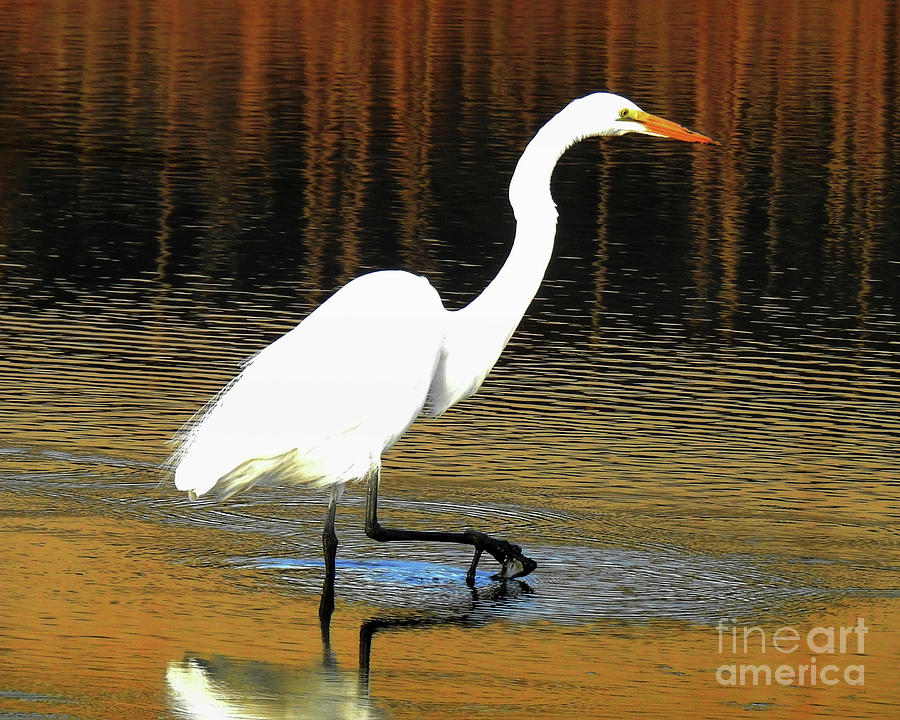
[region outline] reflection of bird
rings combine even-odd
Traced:
[[[359,632],[359,671],[343,670],[331,646],[329,624],[323,619],[321,626],[322,660],[305,667],[287,667],[264,662],[236,659],[221,655],[202,657],[188,654],[181,660],[169,662],[166,671],[169,703],[175,715],[186,720],[218,718],[222,719],[253,718],[261,720],[272,718],[353,718],[357,720],[387,720],[390,716],[381,703],[370,696],[370,670],[374,636],[381,631],[399,631],[448,625],[476,627],[497,619],[495,615],[477,612],[479,608],[496,608],[498,603],[513,602],[529,589],[524,583],[512,582],[471,592],[471,600],[464,607],[446,608],[449,612],[426,615],[370,618],[361,624]],[[308,645],[309,638],[300,641]]]
[[[248,361],[239,376],[216,397],[196,422],[185,431],[181,446],[172,459],[177,487],[194,495],[209,493],[218,500],[260,482],[279,482],[331,487],[331,497],[323,539],[326,559],[326,591],[323,595],[323,609],[332,601],[334,564],[337,541],[333,527],[336,503],[346,482],[368,479],[366,533],[375,540],[424,540],[465,543],[476,547],[467,579],[471,585],[481,552],[486,550],[501,563],[500,577],[524,576],[537,566],[516,546],[471,530],[458,533],[412,531],[383,528],[376,519],[381,454],[397,441],[420,413],[434,417],[476,392],[500,355],[538,289],[553,248],[557,214],[550,190],[551,174],[558,159],[571,144],[585,137],[637,133],[702,143],[712,142],[709,138],[647,113],[625,98],[600,92],[572,102],[540,129],[522,154],[510,184],[509,197],[517,223],[514,245],[499,273],[480,295],[460,311],[445,310],[435,289],[422,277],[399,271],[374,272],[355,279],[332,296],[300,324]]]
[[[192,720],[255,718],[261,720],[281,718],[386,719],[390,716],[369,697],[366,683],[357,671],[342,670],[334,663],[325,662],[309,669],[292,669],[267,663],[233,659],[223,656],[204,658],[190,656],[169,663],[166,672],[169,700],[176,717]]]

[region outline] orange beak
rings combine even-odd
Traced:
[[[719,143],[704,135],[692,131],[684,127],[666,119],[647,113],[642,112],[637,120],[642,123],[650,133],[671,138],[677,140],[689,142],[719,145]]]

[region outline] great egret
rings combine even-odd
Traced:
[[[374,540],[420,540],[469,544],[476,548],[466,579],[471,586],[482,551],[487,551],[501,564],[500,579],[528,575],[537,565],[517,546],[473,530],[451,533],[382,528],[376,515],[382,453],[392,447],[420,414],[434,418],[477,391],[511,337],[541,283],[554,243],[557,213],[550,191],[551,174],[559,158],[573,143],[588,137],[634,133],[700,143],[713,143],[712,139],[644,111],[627,99],[610,93],[596,93],[573,101],[539,129],[519,159],[509,187],[509,199],[517,222],[513,247],[498,274],[474,301],[458,311],[445,310],[438,294],[425,278],[403,271],[379,271],[358,277],[338,291],[293,329],[247,361],[242,370],[182,432],[181,443],[168,465],[174,467],[176,487],[194,497],[208,493],[219,500],[261,482],[279,482],[331,488],[323,538],[326,578],[319,614],[328,615],[332,609],[337,538],[334,529],[336,507],[346,482],[368,481],[365,531]]]

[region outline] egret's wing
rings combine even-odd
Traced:
[[[236,380],[227,387],[188,432],[176,459],[176,486],[202,494],[223,477],[223,489],[227,495],[268,475],[316,484],[343,482],[363,476],[377,462],[381,452],[395,442],[421,410],[437,363],[443,336],[443,310],[436,292],[423,278],[400,272],[381,272],[363,276],[346,285],[301,323],[251,359]]]

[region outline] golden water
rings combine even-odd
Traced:
[[[898,12],[894,3],[636,2],[484,3],[0,2],[0,704],[0,717],[386,717],[399,718],[732,717],[759,710],[773,717],[895,717],[900,699],[900,459],[900,259],[896,149]],[[176,495],[160,468],[173,434],[236,370],[240,360],[276,338],[348,278],[374,268],[401,267],[427,274],[454,308],[478,292],[500,265],[513,230],[504,192],[514,161],[533,131],[568,99],[606,87],[723,142],[721,149],[630,138],[579,145],[564,159],[553,180],[561,217],[556,256],[530,312],[480,394],[437,421],[422,421],[385,459],[383,515],[391,525],[449,529],[467,524],[519,542],[540,565],[526,583],[493,584],[486,566],[473,594],[462,583],[469,556],[458,548],[372,543],[362,533],[362,490],[350,487],[339,510],[338,602],[328,654],[316,618],[324,498],[313,492],[265,488],[214,506]],[[862,654],[852,634],[845,652],[780,654],[771,646],[719,650],[719,622],[765,630],[855,627],[861,617],[868,629]],[[730,663],[799,667],[864,665],[864,682],[721,685],[715,670]],[[375,621],[367,679],[358,673],[360,642]]]

